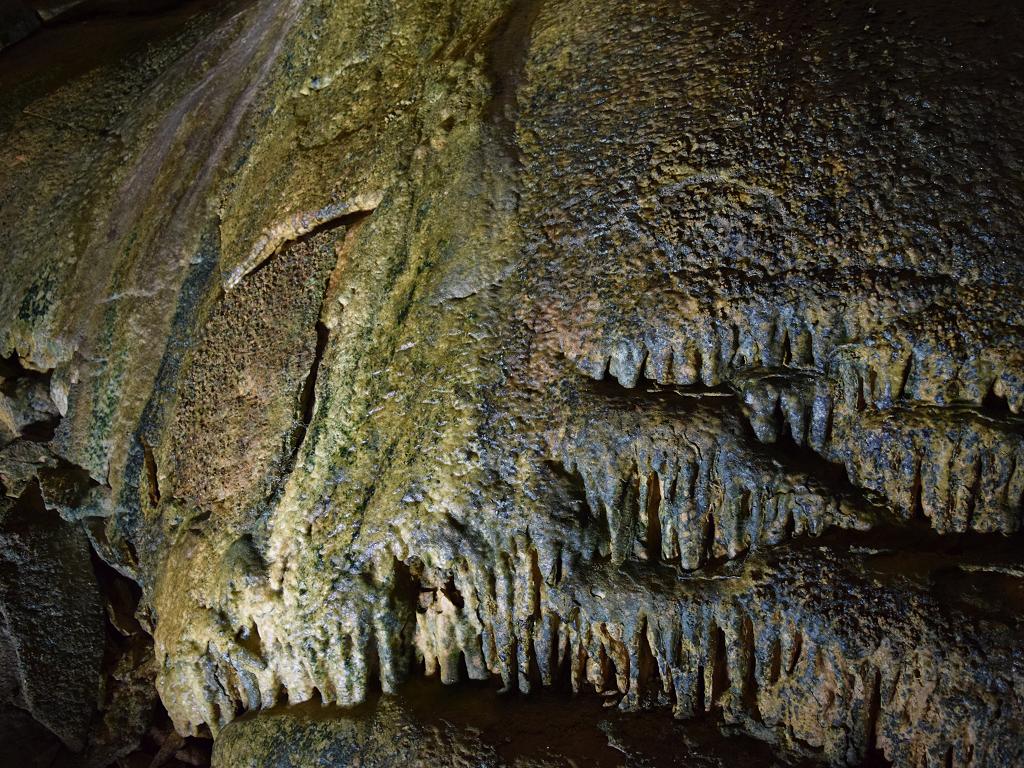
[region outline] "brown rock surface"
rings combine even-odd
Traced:
[[[706,3],[309,0],[192,1],[133,15],[75,13],[0,54],[0,260],[0,482],[7,510],[34,510],[24,541],[58,530],[20,561],[31,570],[56,559],[71,577],[45,602],[42,582],[18,598],[53,627],[75,610],[107,605],[107,621],[45,651],[44,658],[96,674],[59,680],[67,702],[93,702],[58,724],[38,696],[10,732],[45,726],[87,762],[203,761],[212,735],[219,764],[563,764],[624,741],[611,730],[567,745],[557,756],[533,754],[514,720],[591,711],[588,687],[633,723],[661,723],[669,742],[724,731],[732,741],[683,752],[699,764],[719,765],[733,749],[752,762],[958,766],[1024,766],[1024,678],[1019,641],[1024,605],[1024,250],[1024,14],[1015,2],[930,0]],[[408,697],[420,671],[449,683],[496,679],[513,699],[508,721],[439,723]],[[620,750],[623,765],[672,765],[635,740]],[[29,577],[5,573],[5,601]],[[2,649],[23,643],[8,616]],[[493,741],[503,727],[523,750]]]

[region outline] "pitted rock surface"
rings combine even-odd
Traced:
[[[553,757],[503,751],[471,724],[439,725],[408,702],[423,674],[454,686],[490,681],[527,709],[590,692],[642,723],[674,715],[667,740],[726,733],[725,751],[684,752],[710,766],[731,748],[758,764],[1024,766],[1024,674],[1018,646],[1024,607],[1024,88],[1024,10],[1012,1],[709,2],[313,0],[189,1],[134,15],[91,14],[88,2],[0,53],[0,225],[5,233],[0,291],[0,484],[7,510],[34,510],[29,530],[60,530],[26,565],[58,560],[73,575],[46,610],[58,627],[105,603],[106,629],[44,651],[90,661],[52,690],[82,707],[59,723],[47,698],[11,699],[19,734],[41,725],[58,738],[49,747],[98,767],[123,758],[203,763],[212,747],[218,765],[390,764],[558,765],[586,760],[587,741]],[[673,765],[655,754],[611,728],[595,741],[630,765]],[[30,693],[33,676],[0,662],[0,681]],[[7,615],[0,650],[25,645]],[[3,595],[22,582],[42,594],[45,581],[11,573]]]

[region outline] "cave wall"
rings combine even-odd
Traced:
[[[417,674],[491,679],[522,693],[561,683],[604,693],[623,710],[669,707],[681,719],[705,713],[794,755],[833,764],[1014,765],[1024,762],[1021,655],[1024,356],[1022,308],[1022,10],[1010,2],[748,3],[424,1],[188,2],[152,14],[99,16],[50,26],[0,55],[3,269],[0,291],[0,521],[25,551],[3,582],[53,594],[40,572],[54,558],[76,575],[40,614],[67,639],[10,675],[11,706],[96,765],[134,747],[152,710],[164,706],[180,736],[231,734],[240,715],[314,700],[351,708]],[[57,692],[45,675],[64,653],[89,661],[75,691]],[[59,722],[25,697],[35,688],[79,707],[80,721]],[[18,601],[7,595],[0,643],[19,647]]]

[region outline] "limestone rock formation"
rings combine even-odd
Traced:
[[[22,707],[71,750],[84,748],[95,707],[103,645],[102,609],[90,558],[90,549],[84,531],[61,520],[56,513],[45,507],[37,484],[32,486],[15,503],[5,500],[0,517],[0,566],[3,576],[0,594],[1,641],[8,647],[4,661],[6,682],[3,704]]]
[[[217,740],[212,765],[235,768],[330,765],[393,766],[516,766],[520,768],[550,768],[585,764],[597,768],[612,766],[678,766],[697,765],[716,768],[742,762],[774,766],[797,765],[753,739],[733,734],[724,738],[699,720],[673,722],[667,712],[649,712],[639,717],[602,706],[599,697],[577,699],[567,706],[562,696],[538,694],[526,700],[494,697],[492,692],[473,687],[439,691],[437,685],[411,683],[407,686],[401,699],[385,698],[354,710],[340,710],[319,705],[302,705],[233,721]],[[658,742],[672,740],[670,753]]]
[[[21,744],[38,740],[40,759],[103,766],[120,761],[227,765],[586,764],[592,740],[538,756],[513,722],[438,721],[416,701],[416,678],[503,689],[516,718],[583,712],[627,765],[732,764],[736,754],[758,764],[1024,766],[1024,415],[1024,10],[1011,0],[748,1],[472,0],[191,0],[126,11],[124,3],[81,4],[0,53],[0,481],[2,717]],[[635,724],[663,722],[661,752],[593,709],[593,694]]]

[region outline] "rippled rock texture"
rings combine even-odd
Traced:
[[[662,753],[601,727],[625,765],[675,765],[666,754],[716,766],[731,753],[753,763],[926,766],[1024,766],[1024,532],[1024,8],[1008,0],[849,2],[395,0],[191,1],[132,14],[85,5],[0,54],[0,226],[4,234],[0,310],[0,540],[4,541],[0,677],[10,733],[69,764],[109,765],[114,759],[202,764],[213,736],[216,765],[434,764],[553,765],[587,763],[590,742],[569,739],[555,758],[495,745],[493,723],[431,720],[402,690],[424,672],[446,683],[494,680],[530,714],[553,696],[590,713],[588,690],[644,723],[668,716],[730,735],[730,746],[691,748],[693,730],[664,725]]]

